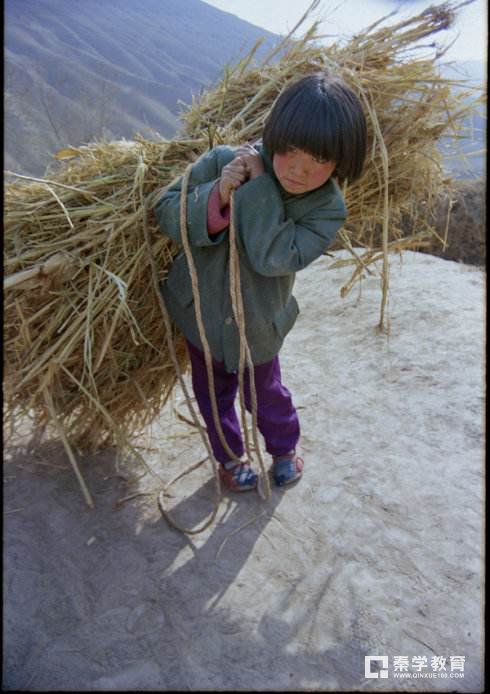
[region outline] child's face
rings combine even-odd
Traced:
[[[326,183],[333,173],[336,166],[335,162],[318,159],[306,152],[291,146],[286,153],[282,154],[276,153],[273,157],[273,170],[281,185],[288,193],[295,194],[305,193],[313,190],[321,186]]]

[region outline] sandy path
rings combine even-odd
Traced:
[[[482,606],[483,307],[484,273],[471,267],[411,252],[392,261],[391,338],[377,335],[379,280],[371,277],[342,300],[338,291],[351,273],[347,268],[324,272],[332,260],[324,257],[298,276],[296,290],[302,313],[282,352],[282,371],[301,415],[306,473],[300,484],[285,491],[275,489],[269,505],[253,494],[224,497],[216,524],[191,540],[169,528],[158,511],[154,493],[114,507],[115,501],[137,491],[156,492],[158,483],[148,473],[137,482],[125,482],[125,465],[117,467],[111,450],[81,461],[82,469],[96,500],[96,510],[87,509],[59,445],[44,444],[29,452],[20,448],[7,452],[5,468],[4,689],[44,690],[201,689],[481,691],[482,687]],[[169,437],[161,454],[145,451],[148,463],[167,480],[205,454],[198,435],[187,430],[168,410],[141,444],[156,447],[162,426]],[[210,511],[215,488],[207,465],[174,486],[173,510],[181,522],[195,525]],[[447,679],[395,679],[394,656],[407,656],[413,674],[412,657],[427,656],[427,674],[433,656],[447,657]],[[390,675],[384,679],[365,679],[364,655],[388,655]],[[449,657],[465,656],[464,677],[450,678]],[[255,517],[255,521],[235,534],[230,533]]]

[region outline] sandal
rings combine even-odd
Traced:
[[[233,460],[220,465],[220,477],[223,484],[229,491],[239,492],[248,491],[257,488],[258,477],[251,467],[248,461],[242,462],[237,462]]]
[[[304,462],[302,458],[298,457],[294,450],[288,454],[280,456],[273,456],[272,474],[274,481],[277,486],[285,486],[297,481],[300,479],[303,473]]]

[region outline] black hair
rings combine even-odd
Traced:
[[[270,157],[276,153],[283,154],[292,146],[301,149],[316,157],[335,162],[337,166],[333,175],[342,183],[345,179],[350,183],[361,176],[367,148],[367,129],[365,116],[360,99],[340,77],[317,73],[305,77],[287,87],[278,97],[266,121],[263,133],[263,144]]]

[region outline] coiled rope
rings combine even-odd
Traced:
[[[252,417],[252,435],[261,471],[258,488],[259,495],[267,501],[270,497],[270,483],[260,451],[257,429],[257,399],[253,364],[249,347],[246,338],[244,309],[240,281],[240,269],[236,238],[234,211],[233,192],[230,198],[230,224],[229,231],[230,253],[230,292],[233,311],[239,334],[240,351],[238,375],[239,383],[241,418],[248,461],[253,462],[252,450],[250,445],[246,423],[246,412],[244,392],[244,372],[246,363],[249,371]],[[198,534],[208,528],[215,519],[222,496],[221,481],[219,473],[219,465],[214,456],[204,429],[200,423],[179,366],[172,338],[172,329],[169,315],[160,292],[156,264],[151,248],[151,244],[147,222],[147,203],[143,203],[143,227],[151,269],[153,287],[158,301],[164,322],[168,350],[194,424],[199,431],[213,467],[216,487],[216,497],[214,509],[198,528],[186,528],[177,523],[165,508],[163,502],[164,492],[160,493],[158,499],[159,507],[163,515],[172,527],[186,534]],[[180,227],[182,243],[188,264],[192,287],[197,325],[204,352],[213,419],[220,441],[231,460],[240,460],[230,448],[225,438],[220,421],[214,385],[214,374],[212,364],[212,357],[203,322],[197,273],[188,238],[187,219],[187,193],[193,165],[191,163],[186,169],[182,179],[180,213]],[[196,469],[197,465],[193,465],[186,472]]]

